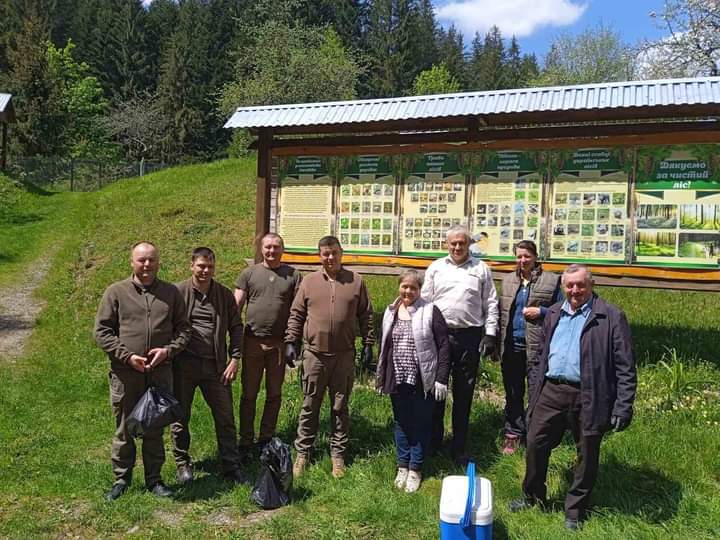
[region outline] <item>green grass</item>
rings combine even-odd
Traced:
[[[393,490],[394,462],[389,401],[359,382],[351,398],[351,465],[346,479],[332,480],[328,452],[328,406],[323,411],[317,459],[295,486],[295,502],[271,518],[243,527],[245,516],[257,511],[249,501],[249,488],[235,488],[219,480],[212,420],[205,404],[197,398],[191,427],[199,480],[173,501],[160,501],[142,491],[142,471],[128,494],[112,505],[101,498],[111,481],[109,454],[113,423],[108,400],[108,361],[92,340],[92,320],[102,291],[111,282],[129,275],[128,248],[135,241],[148,238],[161,246],[162,278],[175,281],[188,276],[188,252],[199,243],[213,247],[218,255],[218,279],[231,286],[252,252],[255,162],[245,159],[167,170],[139,179],[122,181],[95,193],[46,195],[11,189],[14,202],[0,214],[0,276],[8,286],[38,258],[51,255],[55,260],[40,293],[48,302],[23,359],[0,359],[0,537],[19,538],[61,537],[200,538],[437,538],[439,488],[443,475],[459,473],[445,457],[431,460],[422,489],[412,496]],[[638,409],[634,423],[627,432],[609,436],[603,445],[601,470],[594,498],[596,513],[577,538],[715,538],[720,536],[720,415],[717,390],[720,379],[717,339],[720,317],[716,294],[604,288],[598,292],[627,311],[641,368]],[[564,538],[561,506],[574,454],[569,440],[554,452],[549,477],[552,511],[509,515],[506,502],[519,495],[524,466],[522,454],[505,458],[497,451],[503,414],[493,400],[478,400],[473,408],[471,446],[481,474],[493,480],[496,513],[495,528],[497,538]],[[287,442],[293,439],[301,398],[296,374],[290,374],[286,386],[278,433]],[[368,275],[367,283],[378,312],[394,298],[396,279]],[[485,365],[482,390],[497,395],[503,391],[498,365]],[[657,363],[663,358],[670,366],[667,346],[687,367],[674,375]],[[174,485],[174,469],[168,447],[165,480]]]

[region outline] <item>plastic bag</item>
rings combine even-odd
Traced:
[[[275,509],[290,503],[290,493],[292,486],[292,464],[290,447],[278,438],[272,438],[264,447],[260,458],[262,469],[251,494],[251,500],[264,509]]]
[[[126,421],[127,429],[130,435],[136,438],[141,437],[149,430],[165,427],[181,419],[183,415],[182,407],[176,398],[168,391],[162,388],[150,386],[138,401]]]

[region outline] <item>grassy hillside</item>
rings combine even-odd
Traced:
[[[108,361],[92,341],[92,321],[99,298],[108,283],[129,276],[128,249],[136,240],[149,239],[161,247],[162,277],[173,281],[187,277],[189,251],[199,244],[212,246],[218,255],[218,279],[231,286],[251,252],[254,229],[254,161],[241,160],[178,168],[114,184],[100,192],[50,195],[24,192],[2,179],[0,200],[13,202],[0,211],[0,288],[11,287],[38,258],[51,257],[55,260],[40,293],[48,302],[24,358],[0,362],[0,537],[252,538],[436,538],[441,477],[458,472],[446,458],[432,460],[425,485],[413,497],[393,490],[394,460],[389,401],[359,383],[351,399],[351,465],[348,476],[340,481],[331,479],[327,435],[328,416],[326,403],[316,462],[296,485],[294,504],[267,519],[260,519],[249,499],[249,488],[236,488],[219,480],[212,423],[206,406],[198,397],[191,426],[199,480],[175,500],[160,501],[143,491],[141,470],[128,494],[112,505],[101,498],[111,481],[109,454],[113,426],[107,390]],[[720,413],[717,390],[720,379],[717,341],[720,319],[717,295],[604,288],[599,292],[628,311],[642,368],[637,416],[628,432],[609,436],[603,445],[602,466],[595,496],[595,515],[577,538],[717,538],[720,534]],[[522,456],[502,457],[498,450],[502,415],[497,399],[479,399],[473,408],[471,448],[482,474],[494,481],[496,517],[495,528],[497,538],[563,538],[562,501],[575,454],[569,440],[553,454],[549,480],[552,512],[507,513],[506,502],[519,495],[524,465]],[[288,375],[279,431],[285,442],[293,439],[301,400],[296,374]],[[375,304],[381,307],[393,298],[394,280],[370,276],[369,287]],[[497,398],[502,391],[497,365],[488,365],[484,373],[482,395]],[[164,478],[174,485],[174,468],[169,447]],[[666,348],[671,348],[688,369],[681,372]],[[654,367],[664,353],[668,367]]]

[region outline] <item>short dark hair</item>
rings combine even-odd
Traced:
[[[199,258],[206,258],[215,261],[215,255],[212,249],[206,247],[200,246],[202,247],[197,247],[193,250],[191,258],[193,262]]]
[[[264,239],[268,238],[275,239],[279,240],[280,243],[282,248],[284,249],[284,240],[281,235],[278,234],[273,232],[267,232],[261,236],[259,242],[259,243],[261,247],[264,240]]]
[[[318,251],[323,247],[329,247],[338,246],[342,251],[342,247],[338,238],[331,235],[327,235],[323,237],[318,241]]]
[[[538,254],[537,247],[534,241],[530,240],[522,240],[515,244],[512,251],[516,254],[518,249],[524,249],[530,252],[533,256],[537,258]]]

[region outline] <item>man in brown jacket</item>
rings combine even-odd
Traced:
[[[364,346],[363,361],[366,366],[372,362],[372,346],[374,342],[372,307],[366,287],[359,274],[342,268],[342,247],[335,236],[324,236],[318,243],[320,261],[323,268],[306,276],[303,280],[293,302],[285,340],[287,361],[292,364],[297,356],[295,344],[302,335],[304,344],[302,385],[304,396],[295,444],[297,454],[293,469],[295,477],[302,473],[308,461],[317,433],[320,408],[327,388],[331,403],[331,435],[330,440],[333,477],[342,477],[345,471],[345,456],[349,433],[349,421],[348,404],[354,380],[355,341],[358,323]]]
[[[183,297],[187,308],[187,316],[192,328],[190,343],[174,362],[174,385],[175,395],[182,405],[185,418],[171,426],[178,481],[183,484],[193,480],[192,461],[189,453],[190,441],[189,423],[195,390],[199,387],[211,411],[213,417],[222,471],[226,478],[237,483],[246,483],[246,478],[241,471],[233,409],[232,384],[236,378],[241,351],[243,326],[232,291],[213,279],[215,271],[215,253],[207,247],[199,247],[193,251],[191,259],[191,278],[176,285]],[[229,351],[226,342],[228,335],[230,340]]]
[[[163,386],[168,390],[172,388],[172,372],[170,360],[186,347],[190,337],[190,328],[187,322],[185,304],[178,290],[172,285],[156,278],[159,265],[159,255],[156,247],[151,242],[140,242],[133,246],[131,254],[132,277],[113,284],[105,292],[98,309],[95,324],[95,338],[98,345],[108,354],[111,364],[109,376],[111,405],[116,422],[111,454],[115,482],[105,498],[115,500],[125,492],[130,484],[136,457],[135,442],[126,429],[126,419],[149,385]],[[162,429],[147,430],[143,437],[142,450],[146,487],[157,496],[167,497],[173,494],[161,481],[161,469],[165,458]]]

